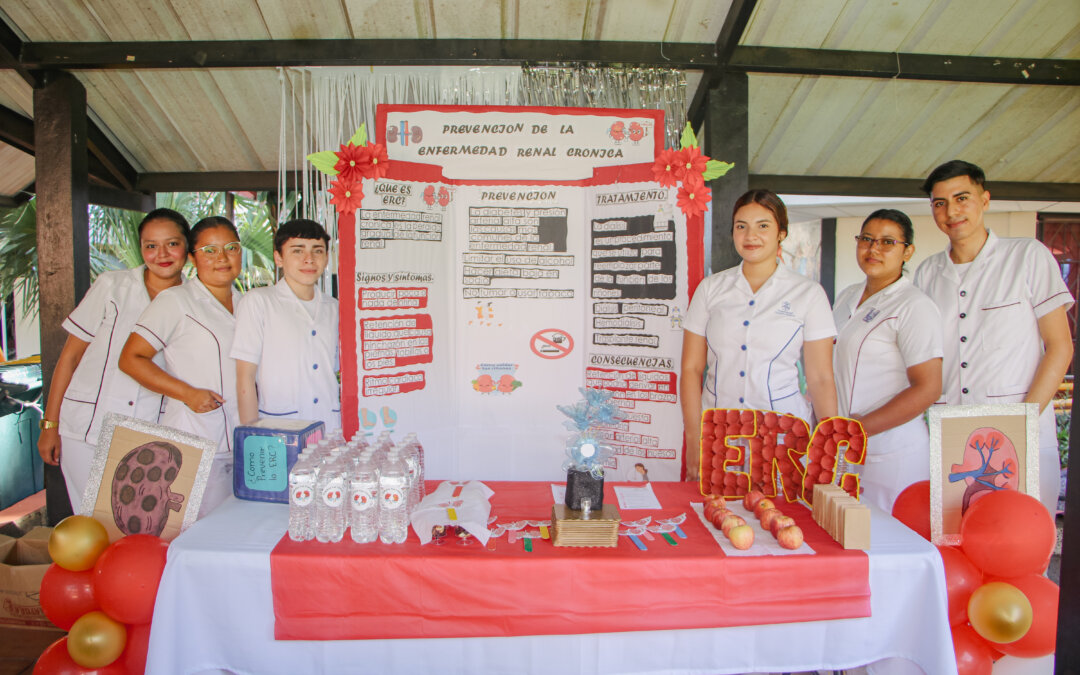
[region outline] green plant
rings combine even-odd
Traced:
[[[23,204],[5,211],[0,219],[0,294],[5,297],[18,290],[22,297],[20,311],[31,319],[37,315],[39,306],[38,298],[39,294],[37,267],[36,236],[36,199],[31,199]]]
[[[1061,411],[1056,414],[1056,428],[1059,453],[1061,468],[1067,467],[1068,463],[1071,426],[1071,411]]]

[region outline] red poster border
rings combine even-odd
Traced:
[[[355,230],[355,212],[338,215],[339,252],[339,301],[342,427],[347,438],[353,437],[359,430],[360,389],[357,369],[356,308],[354,298],[356,289]],[[547,185],[586,186],[641,182],[654,182],[651,163],[631,164],[596,168],[591,179],[570,181],[530,180],[462,180],[444,178],[439,165],[394,161],[388,166],[387,179],[417,182],[440,182],[451,185]],[[383,144],[386,115],[391,111],[493,112],[538,112],[550,114],[575,114],[585,116],[609,115],[617,117],[653,117],[657,129],[663,129],[663,111],[597,108],[524,107],[506,106],[443,106],[379,104],[376,110],[376,140]],[[704,277],[704,216],[686,217],[687,285],[689,300]],[[654,134],[654,156],[663,150],[663,134]],[[685,448],[681,475],[685,479]],[[343,301],[347,289],[349,301]]]

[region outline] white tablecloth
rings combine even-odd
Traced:
[[[287,506],[231,499],[172,542],[156,602],[147,667],[147,673],[248,673],[255,675],[331,672],[415,675],[419,673],[550,673],[558,675],[636,673],[694,675],[755,672],[793,672],[854,667],[887,657],[904,657],[932,675],[956,674],[948,621],[943,566],[935,547],[880,511],[873,514],[872,545],[869,562],[872,614],[869,618],[729,628],[559,636],[357,641],[274,641],[269,553],[287,529]]]

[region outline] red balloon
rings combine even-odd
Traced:
[[[930,482],[926,480],[911,484],[898,495],[892,507],[892,516],[929,541],[931,537],[930,518]]]
[[[961,550],[985,575],[1008,578],[1044,572],[1048,566],[1056,540],[1055,523],[1045,507],[1034,497],[1011,490],[997,490],[987,495],[970,506],[961,521]]]
[[[143,624],[151,621],[158,585],[165,565],[168,543],[156,536],[144,534],[124,536],[109,546],[98,559],[93,570],[95,595],[102,610],[116,621],[131,625]]]
[[[144,673],[148,651],[148,647],[151,625],[146,623],[141,625],[129,626],[125,650],[117,662],[123,665],[127,673],[134,675]]]
[[[1032,574],[1003,580],[1019,588],[1031,603],[1033,611],[1033,622],[1027,633],[1020,639],[1008,644],[990,643],[992,647],[1001,652],[1013,656],[1027,658],[1040,657],[1054,652],[1056,647],[1059,588],[1057,584],[1039,574]]]
[[[127,675],[124,666],[118,661],[99,669],[89,669],[79,665],[72,659],[68,651],[67,642],[66,636],[48,646],[38,658],[31,675]]]
[[[963,624],[952,628],[952,635],[958,675],[990,675],[993,667],[992,651],[985,640],[968,624]]]
[[[954,626],[967,622],[967,604],[971,595],[983,582],[983,576],[980,570],[957,548],[948,546],[938,546],[944,565],[947,590],[950,625]]]
[[[92,570],[78,571],[70,571],[54,563],[49,566],[41,582],[39,598],[41,606],[48,619],[61,630],[69,630],[74,622],[85,613],[99,608],[94,596],[92,578]]]

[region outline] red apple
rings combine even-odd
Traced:
[[[770,508],[776,508],[774,503],[771,499],[765,498],[761,498],[754,507],[754,516],[760,520],[762,512]]]
[[[746,521],[741,517],[733,513],[732,513],[723,518],[720,527],[724,535],[728,536],[731,529],[738,526],[746,525]]]
[[[804,543],[804,535],[801,529],[796,525],[792,525],[779,530],[776,536],[778,542],[782,548],[793,550],[797,549]]]
[[[779,530],[783,528],[795,525],[795,519],[789,516],[783,515],[773,519],[770,525],[770,530],[774,537],[776,537]]]
[[[722,521],[731,513],[729,512],[714,511],[710,521],[716,529],[720,529]]]
[[[742,525],[731,528],[727,535],[733,546],[739,550],[747,550],[753,545],[754,537],[754,532],[751,526],[747,525]]]
[[[774,520],[779,517],[783,517],[783,512],[775,508],[770,508],[763,511],[760,518],[760,522],[763,529],[767,531],[771,531],[771,525]]]
[[[744,508],[752,511],[758,502],[766,496],[758,489],[754,488],[747,493],[744,498],[743,503]]]

